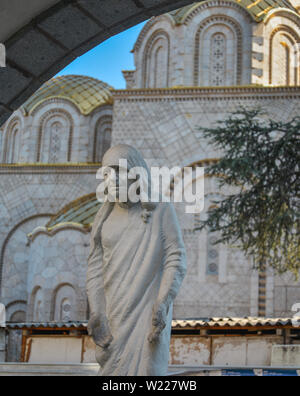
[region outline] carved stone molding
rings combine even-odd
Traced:
[[[161,38],[165,39],[167,42],[168,49],[167,56],[167,86],[169,85],[170,69],[170,58],[171,42],[169,34],[164,30],[162,29],[158,29],[160,30],[155,31],[148,40],[144,50],[143,56],[142,69],[142,79],[143,83],[142,83],[144,88],[147,88],[147,78],[149,77],[150,69],[149,71],[149,66],[151,51],[155,42]]]
[[[273,30],[270,36],[269,45],[269,84],[272,84],[273,80],[273,55],[274,57],[273,43],[275,36],[278,33],[286,33],[291,36],[294,41],[294,44],[300,43],[300,37],[291,27],[284,25],[280,25]],[[297,81],[299,80],[299,72],[298,70]],[[291,37],[288,37],[290,41],[291,41]]]
[[[167,14],[165,14],[158,17],[154,17],[150,19],[144,27],[139,35],[132,52],[136,52],[140,49],[145,38],[154,25],[160,22],[164,21],[168,21],[173,27],[174,25],[174,20]]]
[[[113,115],[106,115],[101,117],[100,117],[96,124],[94,133],[93,150],[93,162],[96,163],[97,161],[97,138],[99,131],[102,127],[106,125],[110,125],[111,132],[112,130]],[[102,155],[104,154],[103,152]]]
[[[115,90],[113,93],[115,100],[123,102],[138,102],[142,101],[147,102],[174,101],[182,102],[191,100],[210,101],[220,100],[226,102],[227,100],[254,99],[261,100],[282,98],[283,99],[291,99],[300,97],[300,87],[269,87],[247,86],[238,86],[234,87],[189,87],[162,89],[147,89],[125,90]]]
[[[232,1],[224,0],[214,0],[212,1],[207,1],[200,4],[195,8],[190,11],[185,18],[183,22],[185,25],[189,24],[194,17],[202,12],[203,12],[203,10],[217,7],[228,8],[234,9],[243,14],[249,21],[250,22],[254,22],[255,20],[249,12],[243,7],[239,5],[239,4]]]
[[[3,141],[2,162],[7,164],[9,152],[9,141],[12,137],[11,135],[16,125],[20,125],[21,127],[21,120],[19,116],[15,116],[17,117],[13,117],[13,119],[9,121]]]
[[[238,22],[231,18],[225,15],[218,15],[216,16],[209,17],[202,22],[199,27],[197,31],[195,39],[194,62],[194,85],[197,86],[199,85],[200,63],[200,51],[201,35],[203,30],[207,27],[211,25],[212,26],[215,24],[221,24],[229,26],[230,29],[233,30],[236,36],[237,43],[236,54],[236,84],[240,86],[242,78],[243,57],[242,53],[243,39],[242,29]]]
[[[24,219],[13,227],[7,235],[5,240],[1,248],[0,261],[0,295],[1,297],[2,289],[2,281],[3,273],[4,257],[6,249],[7,246],[11,238],[16,231],[20,227],[29,221],[36,219],[36,218],[49,217],[53,216],[53,214],[48,214],[40,213],[42,214],[37,214]]]

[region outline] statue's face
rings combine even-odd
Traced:
[[[128,197],[128,192],[130,187],[136,180],[128,178],[129,169],[122,169],[118,166],[111,166],[106,168],[103,174],[105,182],[106,180],[108,191],[108,195],[111,197],[115,197],[118,202],[121,199],[122,203],[124,201],[123,197]],[[126,201],[127,203],[127,198]]]

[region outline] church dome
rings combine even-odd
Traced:
[[[26,115],[32,113],[35,108],[43,102],[50,99],[62,99],[67,100],[73,103],[83,115],[88,115],[97,108],[103,105],[111,105],[113,102],[112,94],[111,92],[113,88],[107,84],[101,81],[91,77],[80,75],[67,75],[54,78],[45,83],[41,88],[28,99],[22,107]]]
[[[295,11],[295,9],[289,0],[267,0],[263,1],[249,0],[236,0],[236,3],[245,8],[256,21],[259,22],[263,20],[271,10],[278,8],[287,8]],[[176,24],[183,24],[190,13],[201,4],[205,4],[202,2],[196,2],[189,5],[174,11],[168,13],[173,19]]]
[[[66,206],[57,214],[52,217],[47,224],[46,227],[48,230],[52,230],[60,226],[68,224],[73,224],[79,225],[85,228],[89,228],[93,223],[95,217],[101,206],[101,204],[98,200],[95,193],[91,193],[73,201]]]

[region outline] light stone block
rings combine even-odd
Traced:
[[[300,370],[300,345],[275,345],[277,346],[273,346],[272,353],[271,367],[296,367]]]

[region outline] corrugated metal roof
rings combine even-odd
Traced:
[[[246,318],[212,318],[202,319],[180,320],[174,320],[172,324],[174,328],[179,328],[183,329],[188,328],[211,327],[260,327],[267,326],[265,327],[274,326],[292,326],[292,318],[264,318],[248,317]]]
[[[73,321],[71,322],[38,322],[18,323],[8,322],[6,323],[6,327],[10,329],[34,329],[49,328],[53,329],[70,328],[77,328],[75,329],[83,328],[87,328],[88,322],[78,321]]]
[[[293,326],[293,318],[265,318],[248,317],[244,318],[204,318],[198,319],[176,320],[172,320],[172,329],[189,329],[213,327],[263,327],[276,327]],[[88,321],[74,321],[70,322],[51,322],[17,323],[7,323],[5,327],[12,329],[20,329],[51,328],[55,329],[66,328],[73,328],[80,329],[87,328]]]

